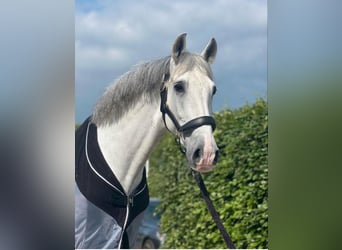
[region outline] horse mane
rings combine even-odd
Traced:
[[[167,56],[159,59],[146,62],[137,65],[120,77],[112,84],[107,87],[102,96],[95,105],[92,116],[92,122],[99,126],[109,125],[120,120],[123,116],[141,100],[148,104],[159,100],[159,93],[163,78],[163,75],[169,73],[171,56]],[[187,52],[183,52],[179,62],[183,64],[184,71],[193,69],[195,66],[205,70],[205,71],[212,80],[212,73],[210,67],[201,56]]]

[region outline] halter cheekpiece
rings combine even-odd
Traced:
[[[213,131],[215,130],[216,126],[215,119],[211,116],[201,116],[193,119],[189,121],[182,125],[180,125],[172,111],[169,108],[167,104],[167,92],[168,90],[165,84],[168,78],[169,78],[169,74],[165,74],[163,82],[160,90],[161,102],[160,109],[165,126],[168,130],[168,128],[166,124],[165,117],[166,113],[171,120],[179,133],[183,133],[187,131],[193,130],[197,128],[205,125],[209,125],[211,126]]]

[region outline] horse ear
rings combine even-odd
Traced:
[[[215,39],[213,38],[212,38],[207,45],[203,51],[202,50],[201,56],[210,64],[212,64],[214,61],[216,56],[217,50],[217,44]]]
[[[185,50],[186,46],[186,33],[182,33],[184,34],[179,35],[176,39],[173,45],[172,50],[172,54],[171,54],[174,61],[177,64],[179,60],[179,58],[182,52]]]

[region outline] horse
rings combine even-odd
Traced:
[[[216,90],[211,65],[214,61],[217,51],[217,43],[213,37],[200,54],[193,53],[186,51],[186,32],[176,37],[171,49],[171,55],[158,59],[142,63],[138,65],[120,77],[112,84],[108,86],[95,105],[92,113],[75,132],[75,248],[129,248],[133,246],[137,234],[138,226],[141,222],[146,208],[149,202],[149,196],[146,175],[145,164],[153,150],[165,133],[169,131],[177,138],[184,151],[190,168],[201,173],[212,171],[218,160],[218,149],[213,134],[216,125],[212,113],[212,100]]]

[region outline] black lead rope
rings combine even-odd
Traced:
[[[215,221],[216,225],[225,241],[226,245],[231,249],[236,249],[234,245],[231,240],[231,239],[222,222],[219,217],[219,215],[216,210],[212,203],[212,202],[209,196],[208,190],[207,190],[200,173],[193,171],[192,172],[192,173],[200,189],[201,193],[202,196],[205,201],[213,219]]]

